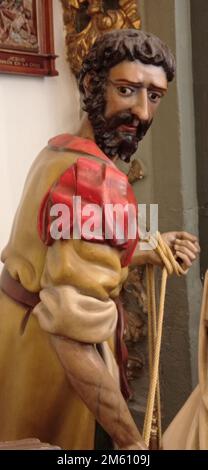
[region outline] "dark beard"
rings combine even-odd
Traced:
[[[117,156],[124,161],[129,162],[131,157],[136,152],[140,140],[144,137],[152,122],[153,121],[139,121],[137,117],[133,116],[130,110],[116,114],[110,118],[105,118],[104,114],[106,105],[104,97],[106,90],[106,75],[104,72],[103,76],[94,76],[92,89],[89,95],[84,97],[84,109],[88,114],[89,119],[92,125],[96,142],[100,149],[110,158]],[[136,133],[122,132],[117,129],[121,125],[132,125],[136,126]]]
[[[106,155],[111,159],[117,155],[122,161],[129,162],[131,157],[137,150],[139,142],[143,138],[151,124],[152,121],[141,122],[129,111],[116,114],[110,118],[106,118],[103,116],[96,116],[96,119],[91,119],[95,137],[95,140],[97,144]],[[135,133],[117,130],[122,125],[134,126],[136,129]]]

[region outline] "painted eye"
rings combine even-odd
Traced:
[[[148,97],[150,101],[154,103],[158,103],[162,97],[161,93],[153,91],[148,91]]]
[[[133,94],[133,90],[131,88],[124,86],[121,86],[117,87],[117,89],[120,95],[127,97],[131,96]]]

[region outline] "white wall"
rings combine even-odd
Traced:
[[[43,146],[45,146],[49,138],[59,133],[68,131],[72,133],[76,129],[79,117],[79,97],[75,80],[69,69],[69,66],[65,59],[65,52],[61,2],[54,0],[54,17],[55,51],[59,57],[56,61],[56,68],[60,75],[56,77],[36,78],[37,77],[0,74],[0,252],[6,243],[10,230],[12,221],[21,193],[25,178],[32,161]]]

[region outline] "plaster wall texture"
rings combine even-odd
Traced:
[[[199,225],[201,249],[201,274],[203,278],[208,265],[208,245],[207,241],[208,223],[208,186],[207,182],[208,176],[208,160],[207,156],[208,152],[208,135],[207,131],[208,125],[208,115],[207,111],[208,107],[208,90],[207,86],[208,66],[208,58],[206,53],[208,46],[208,31],[207,27],[208,19],[208,3],[203,0],[198,0],[197,2],[191,0],[191,14],[192,36],[193,58],[194,80],[194,93],[195,117],[197,165],[197,182],[198,190],[199,212]]]

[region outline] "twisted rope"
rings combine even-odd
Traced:
[[[175,258],[171,250],[162,238],[158,231],[155,236],[150,236],[149,242],[152,247],[160,257],[164,265],[162,273],[158,315],[157,314],[155,290],[155,275],[153,265],[147,265],[147,269],[146,273],[147,279],[148,315],[149,345],[149,355],[150,383],[143,432],[143,438],[148,448],[150,444],[151,432],[157,441],[157,447],[160,448],[161,442],[161,423],[160,400],[159,375],[159,364],[161,345],[165,298],[166,293],[167,277],[174,273],[179,276],[186,274],[188,270],[184,270]],[[154,424],[157,429],[153,428]],[[157,437],[155,434],[157,430]]]

